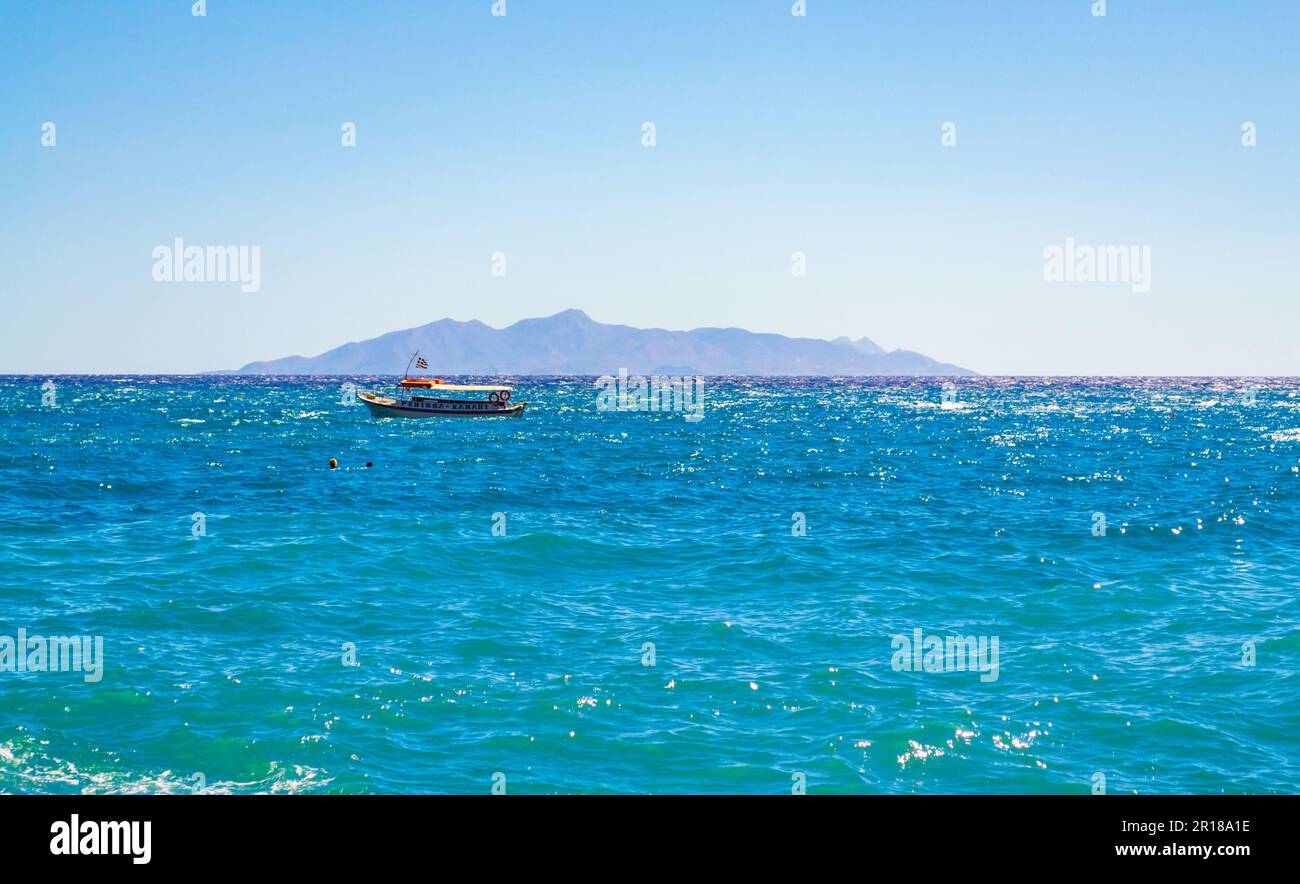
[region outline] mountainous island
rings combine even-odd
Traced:
[[[841,376],[899,375],[975,375],[972,371],[906,350],[886,351],[867,338],[824,340],[752,332],[737,328],[700,328],[688,331],[646,329],[596,322],[581,310],[571,309],[546,317],[525,319],[499,330],[476,320],[465,322],[447,319],[343,345],[313,357],[294,356],[250,363],[237,370],[219,373],[246,375],[390,375],[400,373],[416,350],[428,361],[430,373],[460,375],[606,375],[625,367],[631,374],[660,375]]]

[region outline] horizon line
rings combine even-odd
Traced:
[[[1114,380],[1164,379],[1169,380],[1300,380],[1300,375],[1201,375],[1129,374],[1125,375],[1033,374],[986,375],[982,374],[870,375],[829,374],[726,374],[686,373],[696,377],[732,379],[851,379],[855,380],[878,379],[904,380],[959,379],[966,381],[1055,379]],[[304,374],[252,373],[219,370],[206,372],[162,372],[140,373],[122,372],[100,373],[0,373],[0,379],[73,378],[263,378],[271,379],[400,378],[399,374],[351,373],[312,373]],[[523,378],[600,378],[610,375],[583,373],[521,373],[501,372],[493,373],[456,371],[442,373],[454,377],[481,377],[485,376]],[[676,375],[662,374],[658,376],[683,376],[680,372]],[[651,377],[655,373],[641,373]]]

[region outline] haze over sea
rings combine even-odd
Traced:
[[[1300,791],[1300,636],[1296,629],[1300,484],[1300,399],[1294,379],[958,379],[944,406],[943,379],[708,379],[704,417],[598,411],[592,378],[516,379],[515,401],[531,401],[522,419],[377,420],[341,399],[342,379],[57,377],[53,406],[42,407],[42,377],[0,377],[0,634],[102,635],[104,678],[88,684],[80,673],[0,671],[0,791],[487,792],[502,773],[508,792],[788,792],[803,779],[808,792],[1089,792],[1102,773],[1108,793]],[[996,681],[968,671],[896,672],[892,636],[996,636],[1001,651]]]

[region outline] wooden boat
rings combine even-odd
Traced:
[[[449,384],[440,379],[406,377],[399,382],[394,396],[384,396],[368,391],[358,393],[358,397],[375,417],[426,417],[449,416],[473,417],[484,416],[521,416],[528,402],[510,404],[512,387],[499,385],[473,385]],[[484,393],[483,398],[458,398],[447,394]]]

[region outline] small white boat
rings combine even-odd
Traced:
[[[435,378],[415,378],[405,377],[398,383],[396,392],[391,397],[368,391],[358,393],[358,397],[375,417],[427,417],[450,416],[472,417],[485,416],[521,416],[528,402],[510,404],[512,388],[508,386],[450,384]],[[448,394],[483,393],[483,398],[458,398]]]

